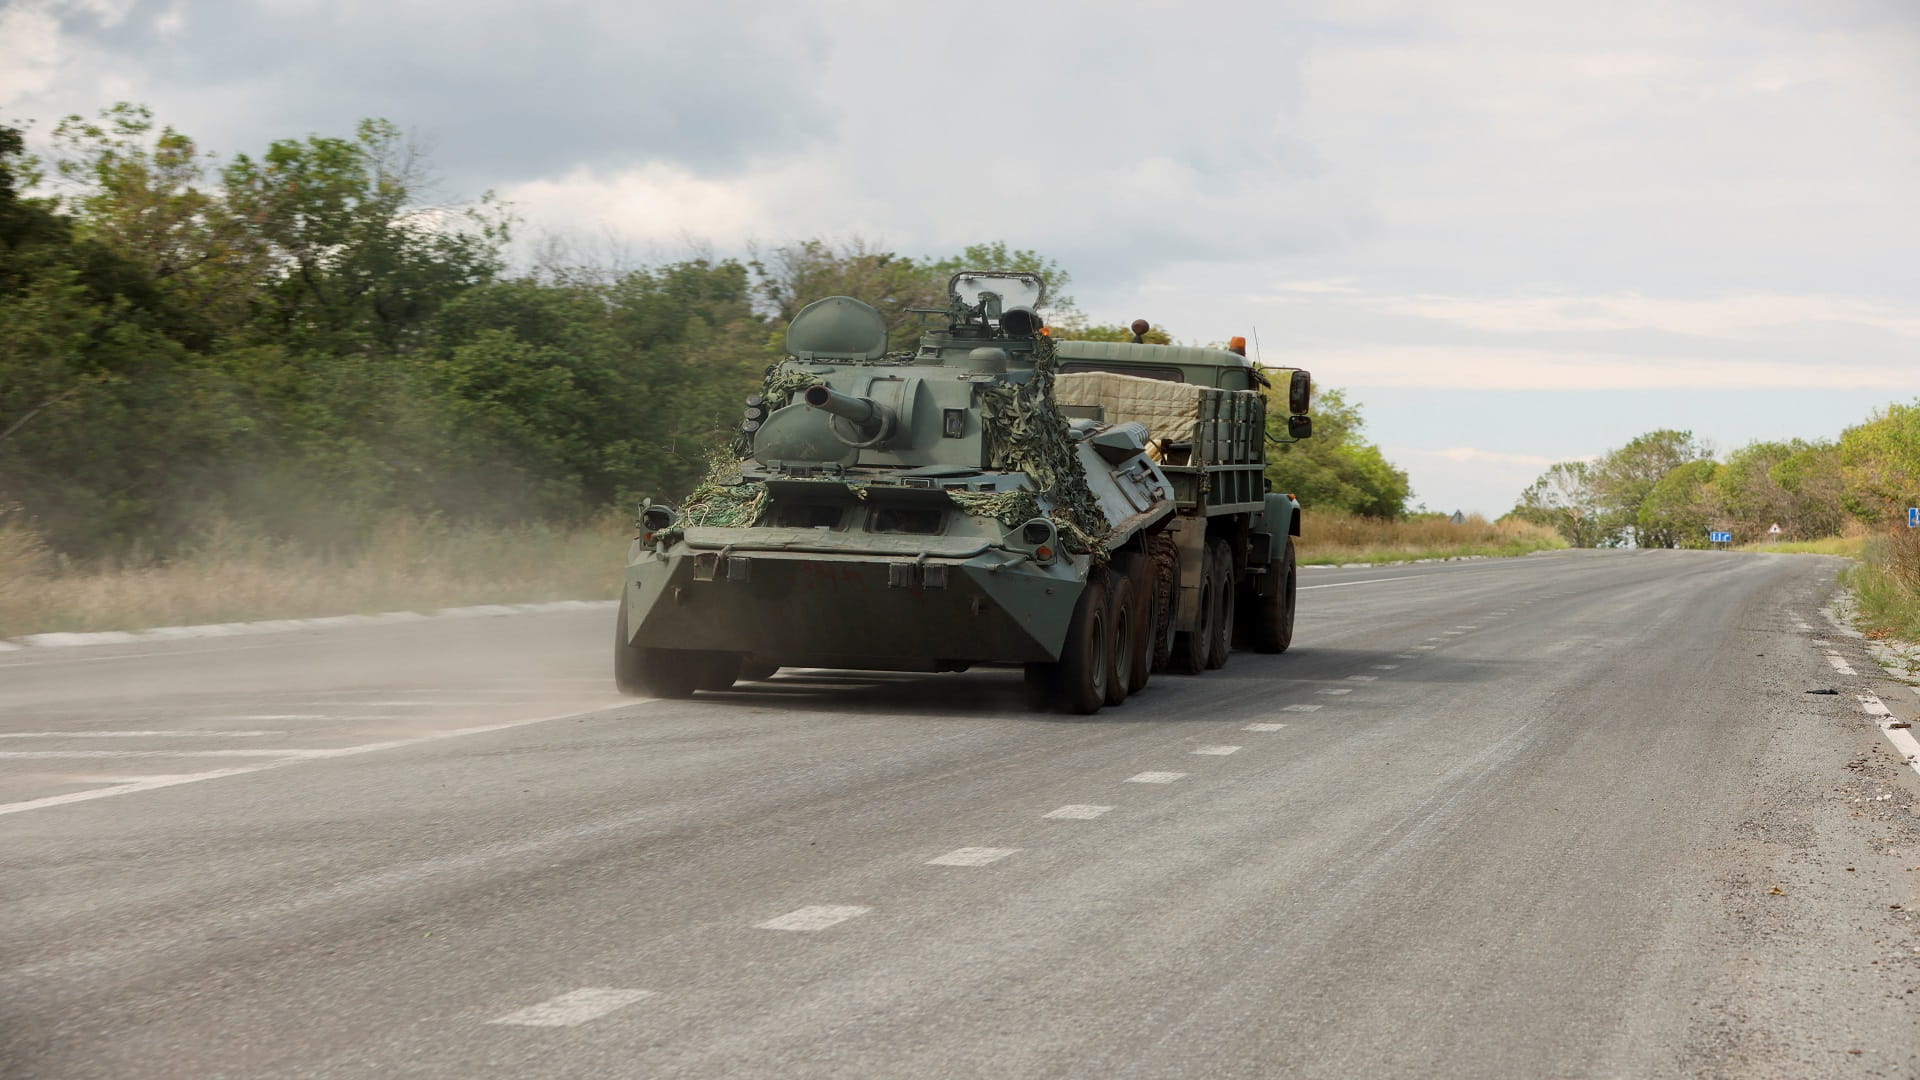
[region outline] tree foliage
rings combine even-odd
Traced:
[[[1048,320],[1062,337],[1123,338],[1123,327],[1092,324],[1074,305],[1067,271],[1039,252],[984,242],[944,256],[905,256],[864,240],[798,240],[737,261],[698,253],[668,264],[616,270],[565,265],[556,254],[531,273],[510,274],[504,254],[514,219],[488,196],[466,203],[433,202],[429,164],[392,123],[368,119],[346,135],[312,134],[220,160],[140,106],[122,103],[91,118],[69,117],[53,131],[53,166],[45,178],[18,131],[0,126],[0,510],[24,513],[56,553],[81,558],[161,555],[194,542],[215,521],[233,519],[270,536],[352,545],[395,509],[460,522],[563,521],[688,490],[707,469],[707,456],[739,423],[740,400],[781,353],[785,324],[805,303],[833,294],[857,296],[883,312],[894,349],[911,348],[926,319],[911,308],[945,308],[947,279],[964,269],[1033,270],[1049,282]],[[1360,433],[1359,410],[1325,391],[1315,441],[1284,450],[1276,478],[1307,501],[1391,517],[1404,509],[1406,480]]]
[[[1596,547],[1610,535],[1603,509],[1592,485],[1588,462],[1575,460],[1555,464],[1523,492],[1512,515],[1521,519],[1554,528],[1573,547]]]
[[[1522,493],[1514,515],[1554,526],[1575,546],[1635,544],[1648,547],[1707,547],[1709,532],[1730,532],[1735,543],[1750,543],[1776,536],[1784,541],[1809,540],[1836,535],[1856,520],[1870,524],[1903,521],[1904,508],[1920,502],[1920,404],[1891,406],[1831,442],[1796,439],[1750,443],[1716,463],[1688,433],[1666,430],[1648,433],[1588,464],[1557,464]]]
[[[1336,509],[1371,517],[1396,518],[1404,516],[1411,491],[1406,472],[1389,463],[1379,447],[1362,439],[1364,425],[1358,406],[1349,402],[1342,391],[1317,387],[1313,390],[1313,436],[1307,440],[1270,445],[1267,475],[1276,490],[1292,493],[1306,506]],[[1269,431],[1276,439],[1285,435],[1286,417],[1277,409],[1268,418]]]

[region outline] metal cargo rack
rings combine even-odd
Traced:
[[[1264,481],[1265,400],[1259,394],[1208,388],[1201,396],[1192,442],[1164,442],[1161,467],[1175,486],[1175,496],[1181,510],[1195,509],[1205,514],[1252,512],[1263,509]]]

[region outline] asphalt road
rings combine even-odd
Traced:
[[[1909,720],[1920,697],[1882,677],[1822,616],[1838,563],[1814,557],[1631,551],[1305,574],[1296,648],[1282,657],[1242,654],[1203,678],[1158,677],[1144,694],[1088,719],[1024,713],[1014,671],[919,675],[800,672],[679,703],[619,699],[609,689],[610,610],[0,654],[0,1075],[11,1077],[1199,1077],[1920,1076],[1920,781],[1861,708],[1866,693]]]

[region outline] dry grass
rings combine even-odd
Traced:
[[[1444,518],[1423,518],[1404,520],[1367,518],[1336,512],[1307,510],[1303,523],[1303,536],[1298,539],[1299,561],[1304,564],[1404,562],[1418,559],[1475,556],[1517,556],[1535,551],[1565,548],[1567,543],[1551,528],[1518,521],[1490,522],[1475,514],[1462,525],[1454,525]]]
[[[1867,539],[1864,535],[1823,537],[1817,540],[1763,543],[1744,545],[1738,550],[1764,553],[1775,553],[1836,555],[1856,559],[1861,557]]]
[[[1846,571],[1843,579],[1856,597],[1859,626],[1871,637],[1896,639],[1920,643],[1920,530],[1901,530],[1870,538],[1866,541],[1860,562]]]
[[[453,605],[615,597],[630,531],[625,521],[610,518],[577,528],[530,526],[515,529],[452,527],[438,521],[396,516],[381,524],[364,547],[350,552],[318,552],[227,525],[214,526],[197,549],[181,558],[143,565],[77,566],[56,558],[23,525],[0,514],[0,638],[53,631],[131,630],[161,626],[438,608]],[[1566,546],[1551,530],[1520,523],[1491,524],[1475,516],[1459,527],[1442,520],[1386,521],[1312,511],[1300,549],[1302,563],[1388,562],[1473,555],[1513,555]]]
[[[436,520],[394,516],[378,526],[363,549],[351,552],[316,552],[228,526],[215,527],[196,551],[172,561],[141,566],[80,567],[52,557],[29,530],[0,516],[0,637],[42,632],[136,629],[160,626],[432,608],[456,605],[615,597],[630,530],[623,521],[610,519],[574,529],[532,526],[511,529],[451,527]]]

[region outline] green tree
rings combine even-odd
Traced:
[[[1720,466],[1710,460],[1703,459],[1685,463],[1674,468],[1652,486],[1638,509],[1637,528],[1641,536],[1670,538],[1666,546],[1699,549],[1710,548],[1709,530],[1718,524],[1724,513],[1716,496],[1714,481]]]
[[[1715,494],[1739,543],[1767,538],[1769,525],[1780,524],[1784,539],[1809,539],[1837,534],[1843,521],[1839,470],[1834,444],[1793,439],[1786,441],[1757,441],[1731,453],[1714,479]]]
[[[1904,514],[1904,508],[1920,504],[1920,400],[1908,405],[1894,404],[1875,414],[1865,423],[1844,431],[1839,441],[1838,456],[1844,482],[1846,507],[1863,521],[1880,522]]]
[[[424,160],[389,121],[365,120],[352,139],[321,136],[275,142],[257,159],[241,154],[222,171],[227,209],[250,222],[266,245],[276,273],[260,311],[266,340],[336,353],[367,351],[390,354],[418,344],[421,330],[439,307],[467,288],[492,280],[504,267],[502,248],[509,236],[511,219],[489,196],[469,207],[422,206],[418,200],[429,175]]]
[[[1615,542],[1623,542],[1630,537],[1640,547],[1673,547],[1680,540],[1678,534],[1665,527],[1646,528],[1641,525],[1640,508],[1656,484],[1677,466],[1710,456],[1689,432],[1664,429],[1637,436],[1625,445],[1602,456],[1589,469],[1589,482],[1607,515],[1607,525]]]
[[[74,114],[65,118],[53,132],[60,154],[56,169],[73,196],[76,236],[94,241],[143,270],[160,288],[206,324],[194,328],[206,334],[243,324],[270,277],[269,252],[251,223],[233,213],[217,191],[205,190],[207,156],[192,139],[170,127],[155,128],[152,113],[144,106],[121,102],[90,121]]]
[[[1554,528],[1573,547],[1587,548],[1599,546],[1610,534],[1605,512],[1593,487],[1590,467],[1587,462],[1577,460],[1554,464],[1523,492],[1512,514],[1520,519]]]
[[[1813,539],[1841,534],[1846,522],[1845,489],[1838,444],[1824,441],[1805,443],[1794,440],[1798,448],[1770,468],[1769,476],[1790,496],[1784,526],[1788,539]]]
[[[1411,491],[1406,473],[1389,463],[1378,447],[1363,440],[1363,422],[1358,406],[1348,402],[1342,390],[1314,388],[1314,435],[1306,440],[1270,445],[1267,475],[1276,490],[1295,494],[1304,506],[1338,509],[1366,516],[1396,518],[1404,515]],[[1285,435],[1286,417],[1277,411],[1268,417],[1269,432],[1277,438]]]

